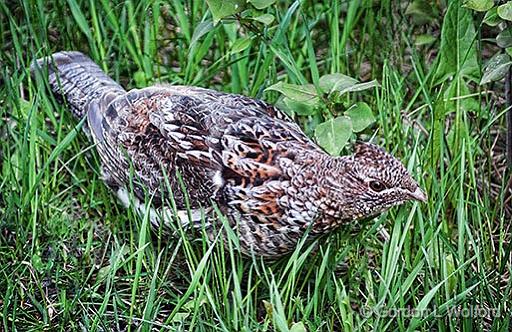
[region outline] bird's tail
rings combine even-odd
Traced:
[[[97,64],[93,62],[90,58],[79,52],[71,51],[54,53],[52,56],[42,58],[34,61],[29,69],[34,77],[38,71],[44,75],[48,74],[48,79],[52,92],[59,98],[66,102],[75,116],[80,119],[87,113],[90,103],[101,99],[102,101],[107,102],[118,96],[127,93],[122,87],[103,72]]]

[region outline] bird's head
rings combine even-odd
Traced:
[[[339,167],[334,167],[325,180],[325,185],[328,189],[328,201],[324,213],[336,219],[352,220],[370,217],[378,214],[393,206],[412,200],[425,202],[427,198],[425,194],[400,161],[376,145],[365,143],[358,143],[355,147],[355,152],[352,156],[339,157]]]

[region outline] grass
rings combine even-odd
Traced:
[[[390,1],[280,1],[263,11],[276,19],[268,27],[240,17],[213,26],[207,4],[197,1],[55,1],[28,0],[0,2],[0,106],[0,329],[5,331],[38,330],[319,331],[381,330],[502,331],[510,330],[511,260],[510,229],[510,172],[504,168],[503,138],[504,126],[503,84],[480,87],[475,83],[492,47],[480,18],[456,6],[458,22],[451,29],[445,26],[447,7],[441,1],[430,16],[405,14],[406,3]],[[70,114],[48,92],[43,83],[30,78],[28,70],[31,60],[59,50],[83,50],[128,89],[160,83],[197,85],[278,102],[279,94],[264,89],[279,81],[298,84],[317,83],[320,75],[340,72],[365,81],[378,79],[381,88],[347,95],[335,103],[342,110],[359,100],[370,104],[378,121],[357,137],[364,140],[372,138],[405,162],[429,195],[428,204],[406,204],[375,219],[344,228],[312,244],[304,243],[291,255],[274,262],[243,258],[236,249],[236,239],[230,239],[228,247],[208,244],[203,233],[190,238],[182,232],[173,238],[151,231],[146,217],[122,208],[112,193],[101,183],[98,156]],[[297,117],[308,134],[312,134],[320,116]],[[419,47],[414,41],[423,33],[442,37]],[[250,45],[244,49],[240,40],[250,36]],[[389,238],[382,237],[381,226],[389,232]]]

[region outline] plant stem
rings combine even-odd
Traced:
[[[509,68],[506,78],[505,86],[505,90],[507,105],[509,109],[506,114],[506,154],[508,167],[512,169],[512,93],[511,89],[512,81],[512,68]]]

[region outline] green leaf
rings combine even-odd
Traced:
[[[274,20],[275,19],[273,15],[269,14],[264,14],[253,18],[253,20],[255,20],[262,23],[266,25],[270,25]]]
[[[273,305],[271,302],[264,300],[262,300],[263,304],[264,307],[266,312],[269,317],[272,317],[273,313],[274,310]]]
[[[198,24],[194,31],[192,36],[191,41],[189,48],[192,49],[194,45],[198,42],[200,38],[209,32],[214,28],[214,26],[211,20],[206,20]]]
[[[444,20],[441,33],[441,42],[440,51],[438,59],[439,64],[435,73],[435,80],[436,84],[440,84],[449,78],[459,75],[470,79],[477,83],[480,78],[480,71],[477,56],[475,39],[476,33],[471,12],[467,9],[461,7],[459,1],[452,1],[449,6],[446,14]]]
[[[83,13],[76,1],[77,0],[67,0],[71,10],[71,12],[78,26],[87,37],[88,39],[92,39],[92,35],[91,30]]]
[[[456,265],[452,254],[449,254],[445,256],[443,260],[443,264],[445,268],[446,274],[449,275],[447,282],[447,286],[450,293],[454,293],[456,291],[457,283],[458,279],[454,272],[455,272],[456,268]]]
[[[173,323],[184,322],[190,314],[190,312],[179,312],[175,314],[171,321]]]
[[[375,87],[379,87],[380,85],[377,80],[372,80],[372,81],[360,83],[354,85],[350,87],[348,87],[344,89],[337,89],[340,93],[340,95],[344,94],[348,92],[355,92],[362,91],[374,88]]]
[[[294,100],[300,102],[307,104],[311,106],[315,106],[318,104],[319,100],[315,87],[311,84],[299,85],[281,82],[279,82],[267,88],[266,90],[272,90],[277,91],[283,94],[284,96]]]
[[[321,113],[322,112],[318,111],[304,119],[303,126],[304,126],[304,130],[309,137],[310,137],[314,136],[314,132],[316,127],[322,123],[324,122],[324,118]]]
[[[341,74],[337,73],[335,74],[329,74],[325,75],[320,78],[319,83],[321,90],[326,93],[331,93],[337,91],[341,95],[350,92],[355,92],[370,89],[380,85],[376,80],[373,80],[368,82],[358,83],[358,81],[348,76]]]
[[[256,8],[260,10],[268,7],[275,3],[278,0],[248,0],[249,4],[250,3]]]
[[[486,11],[490,9],[494,6],[494,0],[468,0],[464,1],[463,6],[470,9],[481,12]]]
[[[147,86],[146,81],[146,76],[144,71],[139,70],[134,73],[133,78],[135,82],[135,84],[137,88],[141,88]]]
[[[231,48],[231,52],[236,53],[237,53],[241,52],[245,50],[251,45],[252,41],[253,40],[249,37],[246,37],[242,38],[236,39]]]
[[[343,89],[351,87],[358,83],[358,80],[343,74],[337,73],[333,73],[335,74],[331,74],[323,75],[319,80],[319,84],[322,91],[326,93],[329,93],[335,90]]]
[[[45,266],[41,257],[41,256],[36,253],[34,254],[33,254],[31,259],[32,267],[39,272],[41,272],[44,270]]]
[[[505,48],[512,46],[512,27],[508,27],[499,33],[496,38],[496,42],[500,47]]]
[[[292,325],[290,329],[290,332],[307,332],[307,330],[303,322],[297,322]]]
[[[426,45],[434,43],[437,39],[437,38],[429,34],[420,34],[422,35],[417,35],[415,39],[415,45],[418,46]]]
[[[424,24],[432,20],[435,16],[432,8],[433,8],[431,4],[425,0],[415,0],[410,2],[405,11],[405,15],[411,15],[415,24]]]
[[[482,22],[490,26],[496,26],[501,22],[502,22],[501,18],[498,16],[497,11],[497,7],[495,7],[486,12],[486,13]]]
[[[277,57],[288,72],[292,78],[293,77],[302,84],[307,84],[307,80],[302,73],[301,68],[299,68],[299,65],[292,55],[290,48],[280,47],[275,47],[272,45],[278,43],[273,43],[269,45],[270,49]]]
[[[480,109],[480,104],[474,97],[469,87],[468,88],[468,83],[463,80],[453,80],[445,91],[443,95],[444,101],[444,110],[446,114],[457,111],[457,109],[461,109],[465,112],[474,112]]]
[[[327,121],[322,123],[315,128],[315,136],[317,143],[329,153],[332,155],[339,155],[339,154],[348,141],[352,133],[352,123],[349,117],[343,116],[338,117]]]
[[[407,15],[416,15],[423,16],[434,17],[432,6],[430,3],[425,0],[415,0],[411,2],[410,2],[407,7],[405,13]]]
[[[306,103],[301,102],[285,97],[283,101],[287,108],[291,110],[295,113],[302,116],[307,116],[316,113],[316,111],[315,107]]]
[[[357,133],[364,130],[370,125],[375,122],[375,118],[371,109],[365,102],[358,102],[349,108],[345,113],[351,120],[352,124],[353,131]]]
[[[217,24],[220,20],[224,18],[235,14],[243,10],[245,2],[244,0],[206,0],[209,8],[212,14],[214,24]]]
[[[502,79],[506,74],[509,68],[512,63],[508,54],[496,54],[489,60],[485,67],[483,76],[480,85],[484,84]]]
[[[435,286],[425,295],[423,297],[418,304],[416,308],[416,312],[424,312],[430,302],[434,297],[439,289],[444,284],[446,280],[443,280],[443,281],[439,283]],[[419,318],[417,317],[413,317],[413,318],[409,324],[409,329],[407,330],[414,330],[414,328],[418,325]]]
[[[104,266],[99,269],[96,276],[96,282],[99,282],[104,280],[110,273],[112,269],[112,265],[109,264],[109,265]]]
[[[508,1],[505,4],[498,6],[497,11],[498,16],[505,20],[512,21],[512,2]]]

